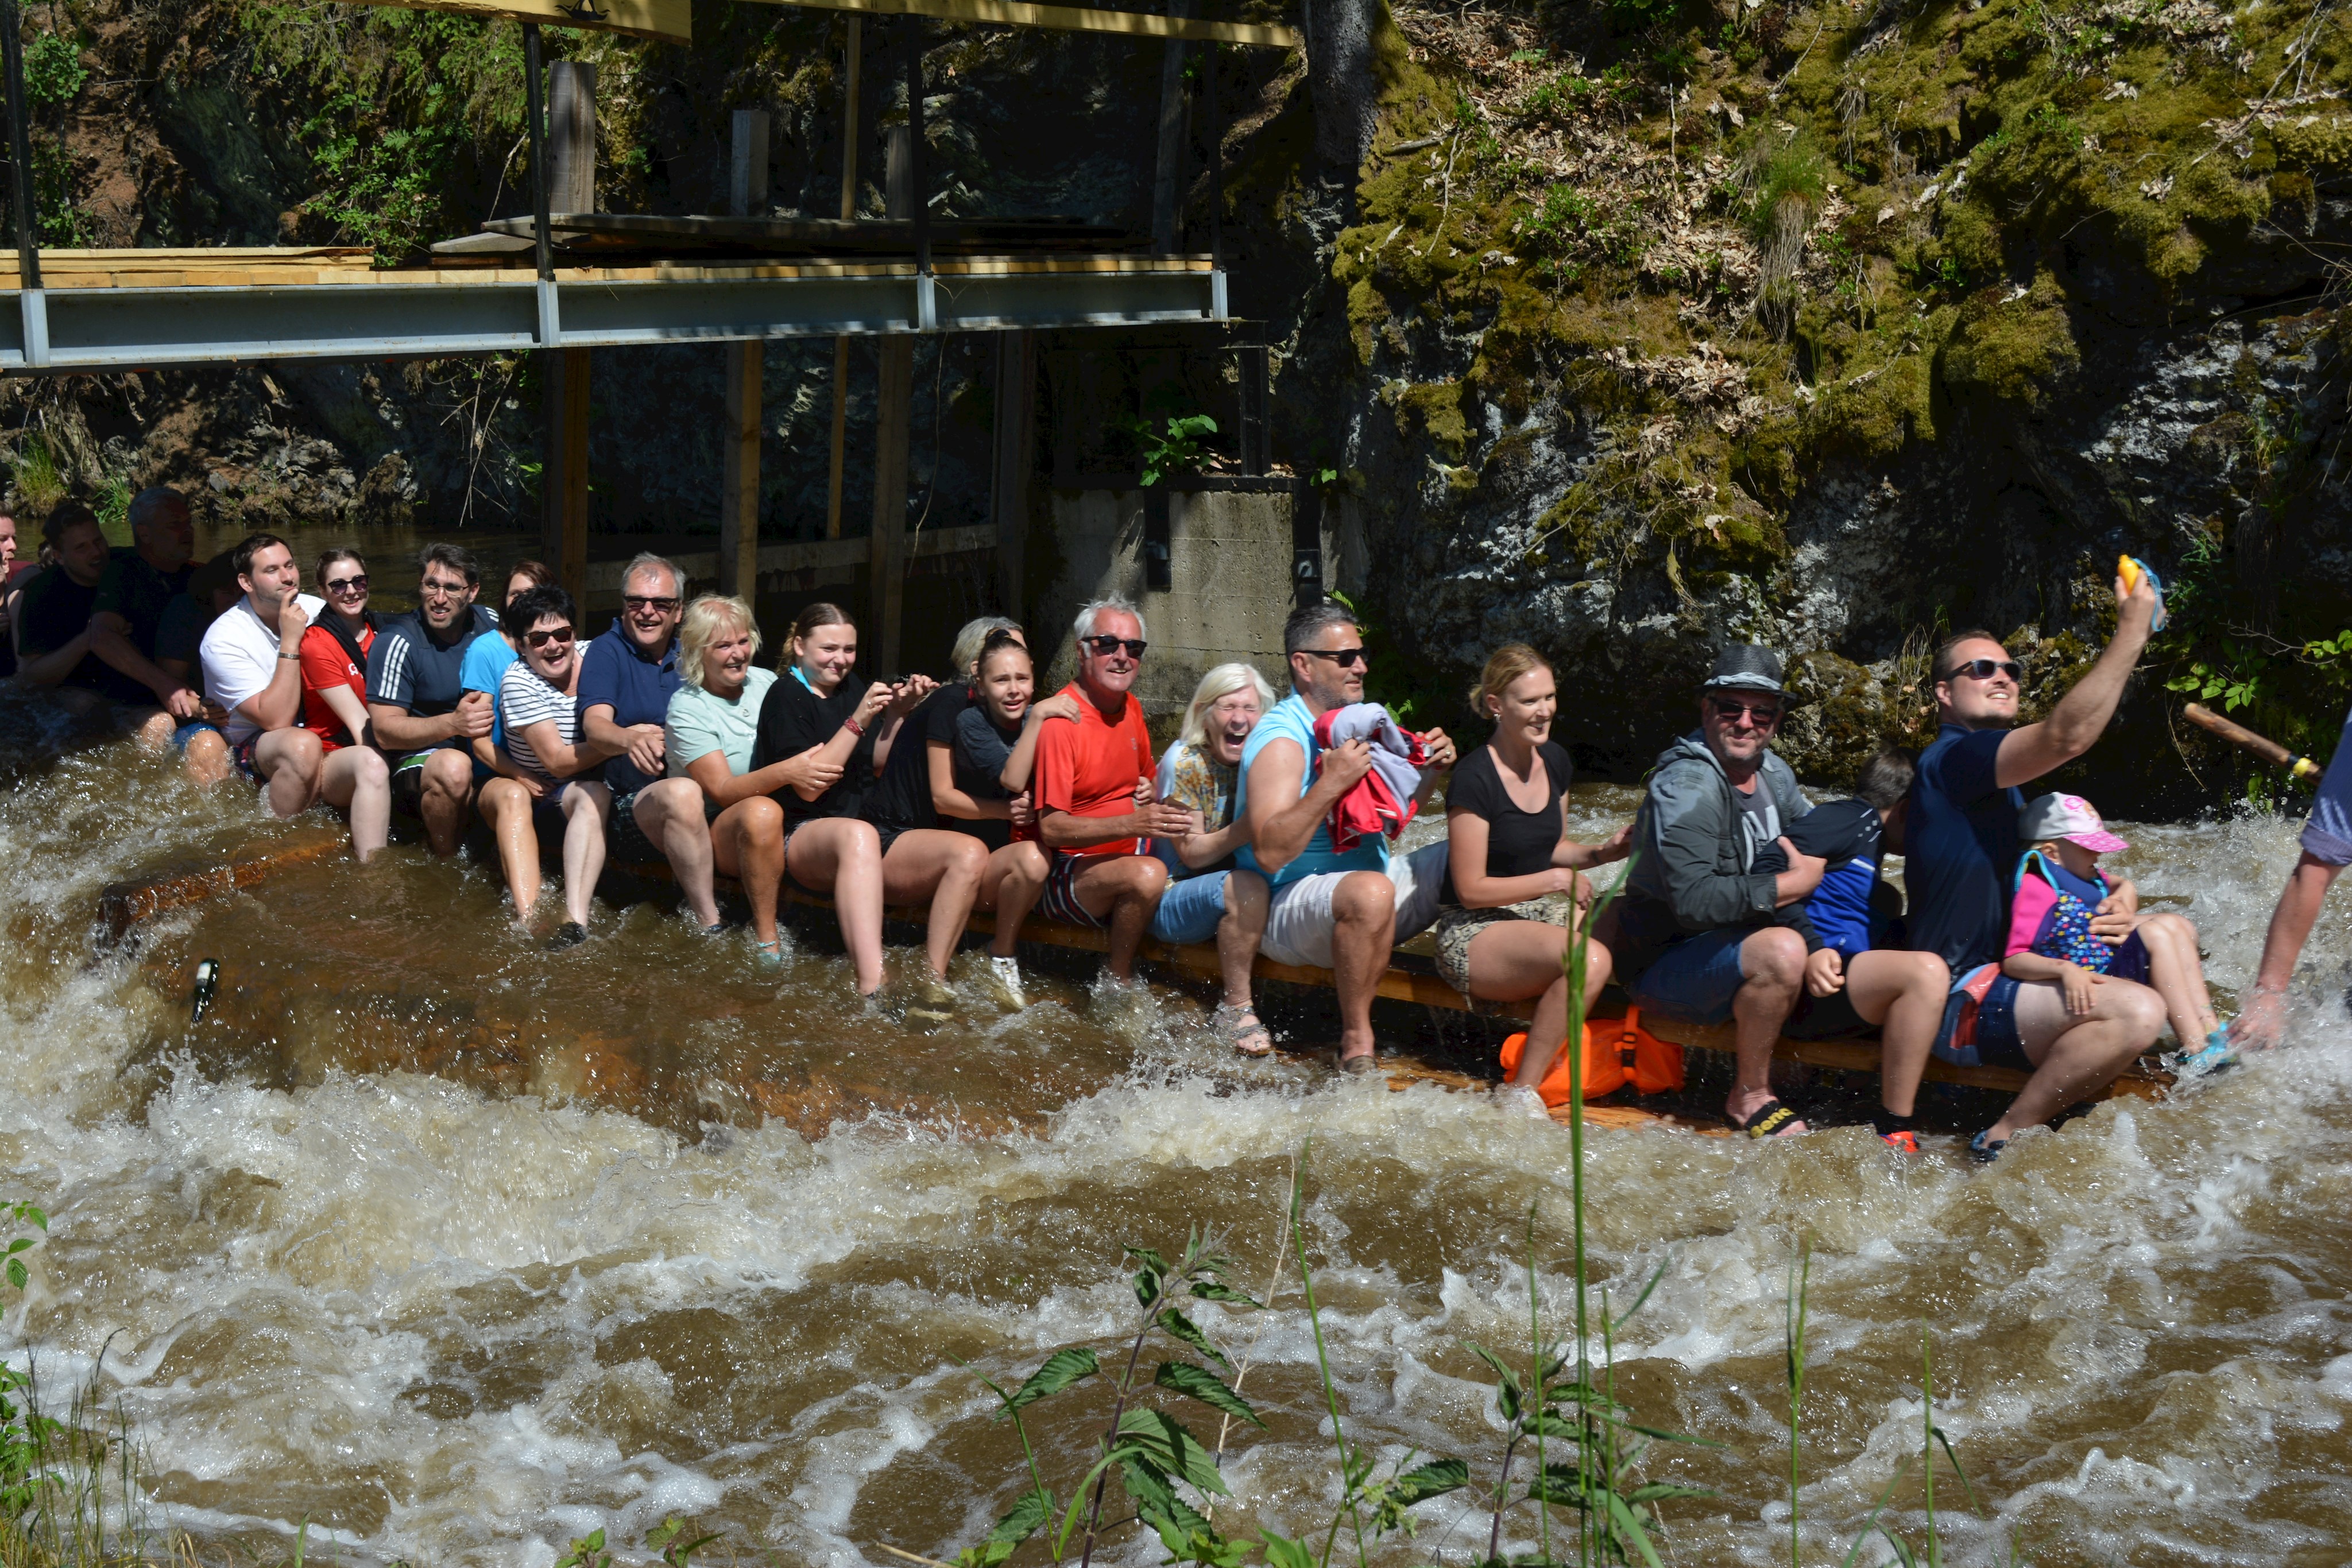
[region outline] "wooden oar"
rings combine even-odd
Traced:
[[[2193,702],[2185,706],[2184,716],[2200,727],[2253,754],[2276,766],[2287,768],[2292,778],[2315,778],[2323,772],[2322,766],[2308,757],[2296,754],[2281,745]]]
[[[320,859],[345,844],[341,834],[323,835],[315,840],[235,854],[215,869],[115,884],[101,899],[102,919],[114,936],[150,915],[247,887],[273,873]],[[1384,998],[1453,1010],[1523,1019],[1532,1016],[1534,1002],[1473,1003],[1440,978],[1428,957],[1400,953],[1377,983],[1377,995]],[[1775,1045],[1776,1059],[1874,1075],[1879,1068],[1879,1044],[1872,1039],[1802,1040],[1783,1037]],[[2028,1074],[2005,1067],[1956,1065],[1930,1060],[1924,1075],[1929,1080],[2014,1093],[2024,1086]],[[1078,951],[1107,951],[1108,932],[1050,922],[1033,915],[1023,925],[1022,942]],[[1670,1042],[1725,1054],[1734,1050],[1734,1028],[1651,1017],[1652,1032]],[[1213,945],[1178,946],[1147,940],[1139,956],[1150,961],[1206,977],[1222,973]],[[2090,1099],[2124,1095],[2161,1100],[2172,1082],[2170,1074],[2142,1061]],[[1283,964],[1260,955],[1252,972],[1262,979],[1327,990],[1335,983],[1329,970]],[[675,885],[668,865],[607,866],[607,876]],[[927,920],[927,910],[897,907],[887,912],[890,920],[919,930]],[[782,890],[788,902],[831,910],[831,901],[788,884]],[[974,936],[993,932],[992,915],[975,911],[967,930]],[[720,891],[740,894],[740,886],[724,876],[715,879]],[[1651,1113],[1595,1105],[1592,1112],[1622,1110],[1629,1118]]]

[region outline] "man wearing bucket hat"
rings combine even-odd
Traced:
[[[2107,727],[2148,634],[2158,600],[2145,575],[2129,586],[2116,579],[2117,624],[2114,638],[2090,670],[2036,723],[2018,726],[2022,670],[1998,641],[1983,631],[1962,632],[1939,648],[1932,666],[1940,734],[1920,757],[1906,824],[1907,922],[1911,944],[1945,958],[1954,987],[1934,1051],[1938,1059],[1963,1065],[2000,1065],[2030,1071],[2031,1079],[2002,1116],[1971,1141],[1975,1157],[1992,1160],[2016,1130],[2042,1124],[2113,1080],[2157,1040],[2166,1022],[2163,1000],[2147,987],[2117,979],[2100,985],[2091,1011],[2071,1014],[2057,982],[2020,980],[1999,972],[2010,925],[2012,880],[2020,857],[2021,788],[2085,753]],[[2131,931],[2137,899],[2121,888],[2096,907],[2093,934],[2118,937]]]
[[[1721,652],[1700,691],[1700,727],[1659,755],[1635,825],[1633,865],[1604,930],[1598,932],[1638,1006],[1658,1014],[1713,1024],[1730,1019],[1737,1026],[1738,1078],[1726,1102],[1726,1117],[1754,1138],[1805,1132],[1803,1120],[1773,1095],[1769,1076],[1773,1047],[1801,993],[1807,953],[1801,936],[1772,922],[1776,910],[1809,894],[1822,879],[1825,861],[1798,852],[1782,828],[1810,810],[1788,765],[1768,748],[1789,703],[1780,656],[1766,647],[1737,644]],[[1778,843],[1790,869],[1777,874],[1755,869],[1758,852]]]

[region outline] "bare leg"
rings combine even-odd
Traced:
[[[1255,873],[1236,868],[1226,873],[1224,891],[1225,912],[1217,927],[1216,943],[1226,1006],[1245,1012],[1253,1009],[1253,966],[1266,922],[1269,896],[1265,881]]]
[[[157,708],[140,712],[126,716],[126,722],[142,746],[151,750],[159,750],[168,744],[177,722],[167,710]]]
[[[354,857],[363,864],[386,843],[390,810],[389,769],[381,754],[367,746],[343,747],[325,757],[320,792],[328,803],[345,812],[350,822]]]
[[[710,841],[718,870],[739,879],[751,905],[755,938],[770,946],[777,941],[776,916],[785,861],[783,812],[778,802],[765,796],[751,798],[727,808],[710,826]]]
[[[859,995],[871,995],[880,988],[883,978],[881,928],[885,907],[879,838],[872,825],[848,817],[808,821],[792,834],[787,847],[789,873],[804,887],[832,894],[841,930],[853,961]]]
[[[1103,855],[1082,860],[1073,879],[1073,890],[1078,903],[1098,920],[1106,921],[1109,934],[1108,968],[1120,981],[1132,981],[1135,960],[1166,885],[1166,867],[1155,855]]]
[[[474,807],[475,789],[471,753],[452,747],[442,747],[432,752],[422,765],[425,772],[421,782],[419,810],[432,853],[445,857],[456,852]]]
[[[1021,926],[1041,895],[1051,865],[1045,852],[1034,841],[1013,842],[992,853],[979,888],[978,904],[995,913],[995,930],[989,948],[993,956],[1014,957]]]
[[[609,789],[600,781],[574,779],[565,790],[562,805],[567,820],[563,851],[565,907],[570,921],[585,927],[592,913],[592,903],[606,856],[606,830],[611,800]]]
[[[2059,986],[2050,982],[2027,982],[2017,988],[2016,1018],[2021,1044],[2035,1070],[2024,1090],[1984,1135],[1989,1143],[2006,1141],[2018,1129],[2048,1122],[2069,1105],[2110,1082],[2157,1040],[2164,1026],[2164,1004],[2152,988],[2111,977],[2094,988],[2095,1003],[2089,1015],[2068,1015]]]
[[[1361,871],[1349,873],[1333,896],[1335,922],[1332,941],[1335,979],[1341,1016],[1340,1062],[1377,1054],[1370,1019],[1370,1005],[1391,954],[1395,923],[1395,890],[1388,876],[1378,872]]]
[[[1932,953],[1874,950],[1854,955],[1845,967],[1846,988],[1858,1015],[1882,1030],[1881,1095],[1883,1107],[1896,1116],[1909,1117],[1914,1112],[1917,1089],[1941,1024],[1949,992],[1949,971],[1942,959]]]
[[[2166,1003],[2168,1018],[2182,1050],[2194,1051],[2219,1025],[2203,971],[2195,925],[2178,914],[2161,913],[2145,916],[2136,928],[2149,955],[2151,985]]]
[[[1530,1088],[1538,1087],[1566,1040],[1570,989],[1563,962],[1573,933],[1541,921],[1512,919],[1482,929],[1471,943],[1468,966],[1473,997],[1489,1000],[1538,999],[1528,1031],[1528,1044],[1510,1082]],[[1612,975],[1612,954],[1596,940],[1586,948],[1586,1002],[1588,1008]]]
[[[1727,1113],[1737,1122],[1744,1122],[1774,1097],[1769,1079],[1773,1049],[1799,995],[1806,954],[1803,938],[1791,929],[1770,927],[1755,931],[1743,941],[1740,950],[1743,982],[1734,996],[1733,1013],[1736,1028],[1737,1080],[1726,1103]],[[1786,1123],[1775,1135],[1794,1135],[1810,1130],[1801,1119]]]
[[[644,787],[637,794],[633,810],[640,832],[662,853],[676,873],[681,893],[700,925],[706,928],[719,923],[715,899],[713,833],[705,819],[702,789],[689,778],[659,779]]]
[[[253,754],[255,768],[267,782],[266,795],[272,815],[283,820],[298,815],[318,800],[324,752],[317,737],[306,728],[291,727],[265,733],[255,745]]]
[[[522,785],[511,779],[498,777],[486,781],[480,791],[480,810],[492,827],[505,878],[514,904],[516,925],[526,927],[539,897],[541,884],[540,850],[532,820],[532,799]]]
[[[926,952],[933,973],[943,979],[967,925],[990,857],[984,846],[971,835],[947,830],[913,830],[899,834],[882,862],[884,896],[889,904],[910,904],[928,896],[929,902]]]
[[[224,781],[233,769],[226,740],[216,731],[204,730],[192,735],[183,750],[183,764],[190,780],[200,787],[209,788]]]

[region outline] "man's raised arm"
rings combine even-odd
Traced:
[[[2126,593],[2120,577],[2114,583],[2118,601],[2118,623],[2115,636],[2091,670],[2059,701],[2043,720],[2011,730],[2002,740],[1996,764],[1996,782],[2001,788],[2020,787],[2080,757],[2095,744],[2112,718],[2126,681],[2147,643],[2158,601],[2152,582],[2144,574]]]

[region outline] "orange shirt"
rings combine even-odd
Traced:
[[[301,724],[319,737],[325,750],[331,752],[353,743],[341,720],[320,693],[338,684],[352,689],[364,709],[367,700],[364,665],[353,663],[342,643],[326,627],[314,624],[307,629],[299,646],[299,664],[304,689]],[[359,638],[363,652],[372,648],[377,633],[373,625],[363,626]]]
[[[1032,795],[1041,818],[1047,810],[1059,810],[1079,818],[1115,818],[1133,812],[1136,780],[1154,774],[1154,758],[1140,704],[1129,693],[1119,719],[1108,721],[1087,695],[1075,684],[1064,689],[1076,699],[1081,714],[1077,721],[1045,720],[1038,740]],[[1080,856],[1147,853],[1147,841],[1130,837],[1060,852]]]

